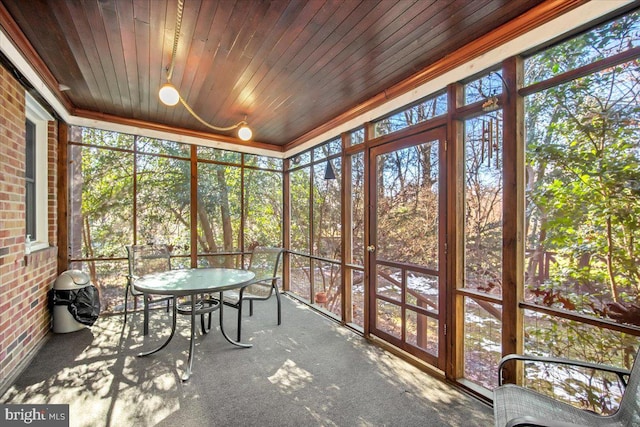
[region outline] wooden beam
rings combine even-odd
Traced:
[[[132,172],[133,178],[132,186],[133,196],[132,224],[133,230],[133,240],[132,244],[136,245],[139,244],[137,236],[138,236],[138,224],[137,203],[138,197],[138,177],[137,168],[139,152],[138,151],[138,142],[139,136],[134,134],[134,143],[133,164],[133,168]],[[134,304],[138,303],[137,302],[137,298],[134,298]]]
[[[290,188],[290,174],[289,170],[290,166],[290,160],[285,158],[283,166],[284,167],[283,180],[283,212],[282,243],[285,250],[283,257],[283,291],[290,291],[290,269],[291,265],[289,252],[291,248],[291,230],[290,223],[291,219]]]
[[[254,141],[245,141],[229,136],[174,127],[157,123],[148,122],[141,120],[124,118],[104,113],[93,112],[88,110],[74,109],[72,114],[77,117],[92,120],[108,122],[120,125],[136,127],[161,132],[169,133],[218,142],[223,142],[245,147],[257,148],[272,151],[275,153],[280,153],[284,152],[283,146]]]
[[[447,150],[446,154],[447,162],[447,202],[445,218],[441,219],[446,227],[446,240],[447,244],[446,259],[446,302],[447,312],[445,319],[447,330],[445,337],[448,359],[445,365],[445,375],[449,378],[454,380],[464,376],[464,297],[456,293],[456,289],[463,287],[464,267],[464,143],[463,121],[456,119],[456,109],[464,104],[464,93],[463,86],[457,82],[447,87],[448,112],[447,117]]]
[[[502,268],[502,354],[523,353],[523,315],[517,304],[523,299],[524,279],[524,232],[525,201],[524,190],[525,186],[524,131],[524,98],[518,95],[518,89],[523,85],[523,60],[518,57],[511,57],[503,62],[503,74],[506,84],[506,98],[503,109],[503,236],[502,251],[503,255]],[[505,379],[510,382],[516,382],[517,369],[511,364],[505,371]]]
[[[68,185],[69,181],[68,176],[68,132],[69,128],[67,124],[63,122],[58,122],[58,145],[57,176],[56,190],[57,194],[57,247],[58,245],[57,257],[58,275],[69,269],[69,257],[68,222]]]
[[[190,237],[191,241],[190,250],[190,256],[191,268],[197,268],[198,238],[197,226],[198,216],[198,175],[197,146],[191,144],[190,155],[190,201],[191,205],[190,214]]]
[[[523,97],[538,92],[552,88],[560,85],[595,73],[628,62],[635,60],[640,56],[640,47],[634,47],[615,55],[593,62],[589,64],[560,74],[540,82],[519,89],[518,94]]]
[[[341,171],[342,200],[341,221],[341,263],[342,319],[342,323],[348,323],[353,321],[352,304],[352,270],[346,266],[352,262],[352,189],[352,166],[351,157],[345,154],[345,148],[351,145],[350,134],[344,133],[341,137],[342,142]]]
[[[364,238],[363,244],[364,256],[364,285],[363,330],[363,334],[366,339],[371,337],[372,312],[375,316],[375,299],[371,296],[374,295],[370,288],[376,284],[371,281],[375,279],[375,274],[371,276],[371,253],[366,249],[371,243],[371,213],[372,193],[375,189],[371,183],[375,181],[371,174],[371,150],[368,143],[373,137],[373,126],[367,123],[364,128],[364,137],[366,148],[363,155],[364,170],[363,179],[364,186],[363,191]]]

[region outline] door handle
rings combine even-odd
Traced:
[[[368,252],[375,252],[376,248],[374,245],[368,245],[370,246],[366,246],[368,247],[366,248]]]

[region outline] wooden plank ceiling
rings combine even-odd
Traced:
[[[256,141],[282,146],[303,136],[315,128],[373,97],[470,42],[492,31],[540,3],[535,0],[185,0],[183,18],[172,81],[195,111],[207,121],[218,126],[228,126],[247,117]],[[176,21],[177,0],[1,0],[5,8],[3,26],[11,38],[27,40],[56,83],[70,88],[58,94],[74,114],[109,118],[126,121],[133,119],[181,129],[210,132],[180,106],[166,108],[157,97],[158,89],[165,81],[166,69],[170,62]],[[11,18],[18,31],[8,31]]]

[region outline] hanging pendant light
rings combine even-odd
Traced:
[[[329,180],[336,179],[335,173],[331,163],[330,161],[327,161],[325,170],[324,177],[325,180]]]
[[[240,127],[238,131],[238,136],[241,140],[246,141],[250,140],[252,136],[252,132],[250,128],[245,124]]]
[[[179,93],[173,84],[167,82],[160,88],[159,93],[159,98],[165,105],[170,106],[174,106],[180,101],[180,97]]]
[[[184,0],[178,0],[177,12],[172,54],[170,63],[166,70],[166,76],[167,82],[161,86],[158,93],[161,102],[168,106],[175,106],[180,102],[195,119],[205,126],[216,131],[227,131],[239,128],[238,133],[239,139],[246,141],[250,140],[252,136],[252,132],[248,125],[246,119],[227,127],[218,127],[207,122],[197,114],[180,94],[177,88],[171,82],[174,65],[174,60],[176,55],[182,20],[182,14],[184,6]]]

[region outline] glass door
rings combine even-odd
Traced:
[[[444,221],[445,195],[445,165],[444,156],[446,128],[438,128],[373,148],[370,152],[371,175],[369,222],[370,235],[368,241],[370,289],[369,296],[369,321],[371,334],[383,339],[440,369],[444,369],[444,345],[445,233]]]

